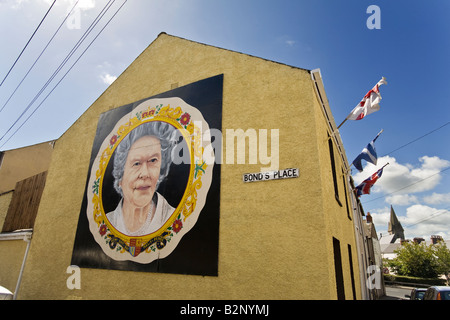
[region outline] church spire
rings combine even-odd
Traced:
[[[392,206],[391,204],[390,220],[388,224],[388,230],[389,234],[394,235],[394,236],[391,241],[391,243],[394,243],[399,237],[402,241],[403,240],[405,239],[404,234],[404,230],[396,215]]]

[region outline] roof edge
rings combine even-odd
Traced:
[[[309,74],[312,70],[295,66],[284,63],[277,61],[272,60],[249,54],[234,50],[228,49],[221,47],[201,42],[189,39],[174,35],[166,33],[167,32],[160,32],[157,37],[149,46],[161,36],[165,35],[171,37],[176,38],[194,43],[215,48],[226,51],[240,54],[254,58],[260,59],[265,61],[274,63],[292,68],[293,68],[309,72]]]

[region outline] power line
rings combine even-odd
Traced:
[[[115,0],[109,0],[109,2],[107,3],[88,28],[59,66],[32,100],[21,114],[3,135],[0,139],[0,141],[5,138],[5,137],[25,114],[36,101],[61,70],[68,61],[78,49],[87,37],[110,8],[114,4]],[[126,1],[124,2],[112,17],[105,25],[80,56],[56,85],[32,113],[20,126],[0,147],[3,147],[12,137],[25,123],[35,112],[42,104],[53,91],[56,87],[73,67],[78,61],[81,57],[97,38],[100,34],[122,7]]]
[[[443,211],[434,214],[430,216],[419,220],[411,224],[405,226],[405,228],[409,228],[425,221],[427,221],[435,218],[436,217],[449,212],[448,209],[450,208],[447,208],[443,209],[439,209]]]
[[[67,71],[63,76],[56,84],[52,89],[41,102],[34,110],[25,120],[13,133],[0,147],[0,148],[4,146],[22,127],[31,117],[39,108],[62,81],[66,76],[72,69],[81,58],[84,54],[98,37],[103,31],[106,27],[117,14],[125,4],[128,0],[125,0],[122,4],[116,11],[103,27],[99,32],[89,44],[77,59]],[[0,140],[4,138],[5,134],[4,136],[0,138]]]
[[[391,154],[413,143],[435,132],[441,129],[450,124],[450,121],[447,122],[439,127],[430,131],[419,137],[401,146],[387,153],[380,157],[383,157]],[[351,163],[350,166],[352,165]]]
[[[450,121],[446,123],[437,128],[432,130],[425,134],[405,144],[382,156],[382,157],[386,156],[407,146],[437,131],[450,124]],[[367,203],[383,198],[393,194],[410,187],[421,182],[430,178],[438,174],[450,169],[450,168],[446,168],[446,169],[440,171],[428,177],[422,179],[411,184],[401,188],[388,194],[369,200],[364,203]]]
[[[450,124],[450,121],[441,126],[423,135],[405,144],[389,152],[382,156],[384,156],[389,155],[419,140],[444,127]]]
[[[426,180],[436,175],[446,171],[450,169],[450,167],[447,167],[447,168],[440,171],[427,177],[415,182],[411,184],[396,190],[388,194],[372,199],[364,202],[364,203],[368,203],[379,199],[384,198],[388,196],[393,194],[410,187]]]
[[[42,19],[30,38],[29,39],[25,46],[22,50],[18,57],[17,57],[15,61],[4,78],[0,84],[0,86],[2,86],[4,82],[16,64],[29,44],[36,33],[45,19],[55,3],[56,3],[56,0],[54,0],[50,7]]]
[[[21,114],[3,135],[0,139],[0,141],[8,134],[17,123],[31,107],[57,75],[80,46],[96,25],[103,17],[104,13],[109,10],[111,5],[111,1],[116,1],[114,0],[109,0],[109,1],[97,16],[86,31],[67,55],[58,67],[53,73],[44,85],[39,91]]]
[[[50,39],[42,51],[39,55],[35,60],[31,67],[30,67],[25,75],[15,89],[4,104],[0,110],[0,112],[4,109],[16,92],[31,71],[39,60],[50,44],[63,25],[66,21],[67,19],[72,13],[77,4],[78,4],[79,0],[76,1],[76,2],[70,11],[59,26],[56,31]]]
[[[440,209],[438,210],[442,212],[438,212],[428,217],[423,218],[412,223],[408,225],[405,225],[404,228],[410,228],[423,222],[426,221],[433,219],[445,213],[449,213],[450,206],[446,208]],[[380,232],[381,236],[389,234],[387,233],[381,233]]]

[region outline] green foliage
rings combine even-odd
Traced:
[[[447,285],[449,284],[450,278],[450,251],[447,247],[445,243],[445,242],[442,241],[437,244],[433,246],[434,253],[436,257],[437,268],[437,272],[445,276],[447,281]]]
[[[446,281],[443,279],[438,278],[440,279],[432,278],[434,279],[416,277],[404,276],[397,275],[391,274],[383,274],[385,282],[390,283],[388,282],[400,283],[405,284],[403,285],[409,284],[414,287],[429,286],[442,286],[446,285]]]
[[[446,246],[444,242],[440,242],[437,244],[428,246],[423,242],[419,244],[412,242],[406,242],[398,249],[394,251],[397,255],[396,258],[387,262],[387,266],[399,275],[426,278],[438,278],[441,274],[445,275],[448,282],[450,270],[450,251]]]

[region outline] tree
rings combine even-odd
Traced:
[[[449,285],[450,277],[450,251],[447,247],[445,242],[444,241],[440,241],[436,244],[432,245],[435,257],[436,257],[437,269],[438,274],[442,274],[446,277],[447,285]]]
[[[439,275],[437,259],[434,250],[432,246],[428,246],[424,243],[406,242],[398,249],[394,251],[398,256],[390,262],[389,265],[398,274],[408,276],[428,278],[437,278]]]

